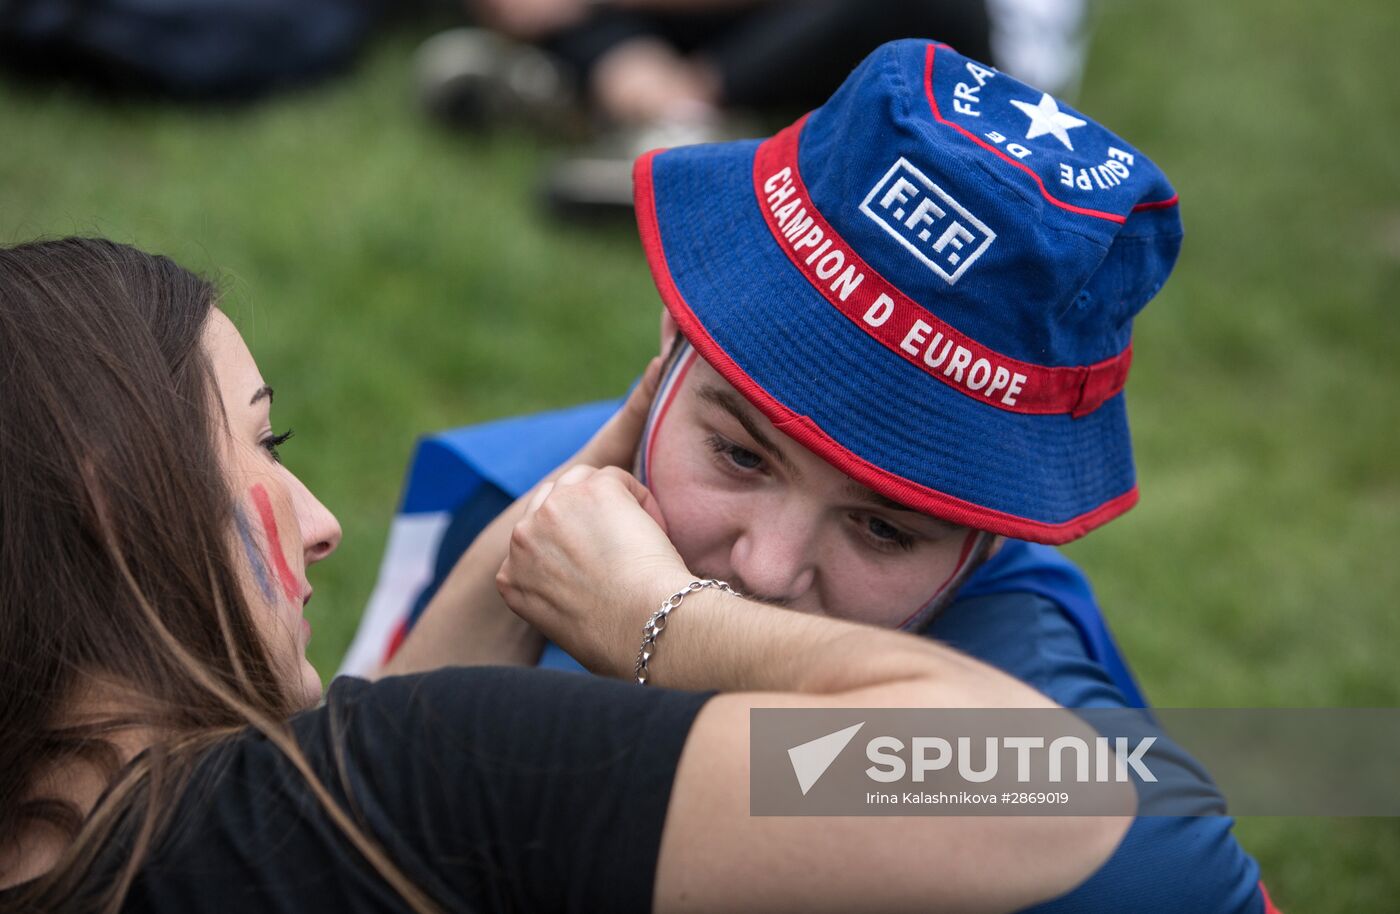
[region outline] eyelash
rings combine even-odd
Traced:
[[[286,432],[279,435],[274,435],[267,438],[260,442],[261,446],[269,453],[275,462],[281,463],[281,460],[278,448],[294,436],[294,430],[290,428]]]
[[[721,458],[721,465],[728,470],[746,475],[760,470],[763,465],[763,458],[759,455],[728,440],[717,434],[713,434],[707,438],[707,444],[716,455]],[[758,464],[754,466],[744,466],[736,460],[736,455],[741,455],[758,460]]]
[[[882,523],[894,532],[894,536],[886,538],[875,536],[869,529],[869,522],[875,518],[868,515],[863,515],[852,513],[851,517],[859,523],[863,520],[862,528],[865,533],[865,538],[879,550],[887,552],[892,552],[896,550],[907,552],[912,551],[918,540],[915,536],[905,532],[880,518]]]
[[[722,469],[735,474],[747,476],[762,469],[762,456],[713,433],[707,439],[707,444],[717,457]],[[878,537],[869,529],[871,520],[878,518],[853,512],[849,516],[861,529],[861,537],[870,547],[882,552],[911,551],[918,542],[918,538],[881,519],[882,523],[895,533],[890,537]],[[758,466],[748,467],[740,465],[735,458],[736,453],[759,461]]]

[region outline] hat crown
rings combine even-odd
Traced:
[[[635,166],[639,230],[662,299],[698,353],[780,430],[854,479],[903,504],[969,527],[1050,543],[1066,542],[1128,510],[1138,499],[1123,389],[1130,368],[1132,318],[1163,284],[1178,254],[1182,235],[1175,194],[1161,171],[1131,145],[1045,94],[934,42],[900,41],[878,48],[823,107],[769,139],[650,152]]]
[[[797,167],[813,204],[851,248],[901,292],[962,333],[1009,357],[1047,366],[1089,365],[1118,355],[1129,345],[1132,318],[1162,286],[1179,253],[1182,231],[1175,192],[1159,168],[1127,142],[1055,98],[944,46],[917,39],[889,43],[868,57],[802,126]]]

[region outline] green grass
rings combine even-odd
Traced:
[[[1349,3],[1117,0],[1104,7],[1079,107],[1118,129],[1162,165],[1181,191],[1189,235],[1177,275],[1139,321],[1131,398],[1143,499],[1137,510],[1068,550],[1091,574],[1113,626],[1154,702],[1163,706],[1400,705],[1394,651],[1400,644],[1400,357],[1400,153],[1400,57],[1392,48],[1400,17],[1390,0]],[[413,108],[406,66],[412,36],[389,37],[350,78],[244,110],[206,113],[148,105],[111,107],[69,93],[0,86],[0,240],[95,232],[165,253],[224,280],[228,306],[278,393],[276,423],[298,429],[286,459],[341,519],[347,536],[338,556],[316,570],[312,659],[324,673],[333,671],[371,586],[414,436],[431,429],[614,395],[654,350],[657,300],[631,230],[576,230],[549,224],[534,205],[534,178],[556,152],[524,135],[469,140],[433,131]],[[1399,890],[1400,824],[1393,820],[1249,819],[1239,830],[1287,912],[1393,911]]]

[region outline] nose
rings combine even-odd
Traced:
[[[756,504],[739,532],[731,549],[730,562],[735,586],[751,597],[800,610],[813,593],[817,567],[816,544],[817,518],[797,507]]]
[[[341,541],[342,529],[334,514],[321,503],[300,480],[293,478],[292,493],[300,529],[306,566],[324,560],[335,551]]]

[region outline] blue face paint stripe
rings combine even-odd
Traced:
[[[235,507],[235,524],[255,579],[264,598],[269,603],[275,602],[277,597],[271,578],[271,574],[262,551],[257,545],[253,537],[251,528],[241,508]]]

